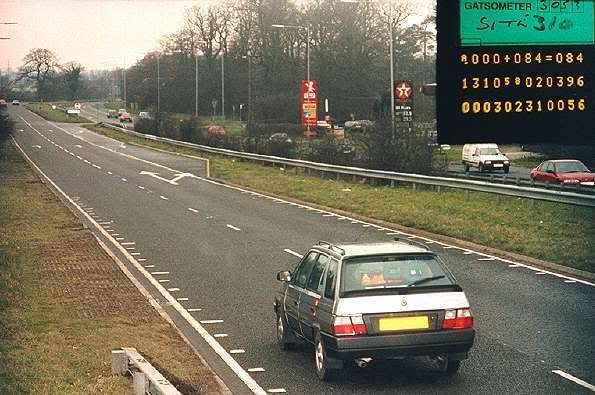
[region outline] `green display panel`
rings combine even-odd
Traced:
[[[532,0],[468,1],[460,0],[460,30],[461,46],[495,46],[518,45],[589,45],[595,43],[595,19],[594,0]]]

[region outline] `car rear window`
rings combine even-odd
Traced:
[[[452,277],[445,270],[435,255],[404,255],[374,256],[352,258],[345,260],[342,271],[342,292],[362,291],[395,288],[424,287],[446,286],[454,284]]]

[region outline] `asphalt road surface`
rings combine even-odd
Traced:
[[[319,240],[342,241],[390,240],[395,231],[349,218],[225,185],[203,178],[204,162],[123,144],[95,134],[77,125],[50,123],[21,107],[7,110],[17,123],[15,138],[21,148],[63,193],[64,198],[95,231],[98,236],[131,271],[166,311],[234,393],[286,392],[295,394],[444,393],[470,394],[587,393],[595,389],[595,360],[592,353],[595,328],[595,284],[457,247],[419,238],[442,256],[466,292],[475,317],[477,336],[471,355],[454,378],[447,378],[438,373],[423,359],[379,364],[365,369],[349,368],[332,383],[322,383],[315,376],[312,348],[304,346],[285,353],[277,349],[274,334],[275,320],[272,305],[274,292],[280,286],[275,279],[277,271],[293,268],[300,255]]]

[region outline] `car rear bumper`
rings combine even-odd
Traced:
[[[351,359],[369,357],[383,359],[425,355],[434,355],[444,353],[461,353],[466,354],[473,345],[475,333],[474,328],[458,330],[446,330],[434,332],[401,334],[376,336],[347,337],[342,338],[323,333],[321,334],[328,356],[339,359]]]

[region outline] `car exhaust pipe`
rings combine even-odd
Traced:
[[[368,367],[372,359],[373,358],[359,358],[355,360],[356,365],[360,368],[364,368]]]

